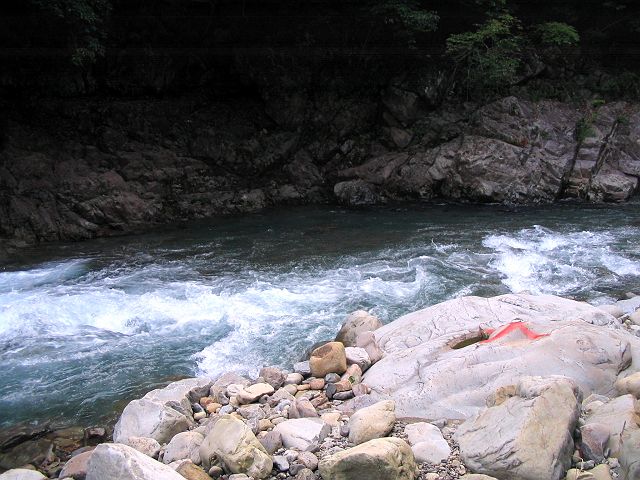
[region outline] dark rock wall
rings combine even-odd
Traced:
[[[598,202],[625,201],[637,192],[640,173],[640,105],[621,102],[585,107],[551,101],[529,102],[511,96],[486,105],[456,104],[434,109],[426,92],[395,85],[376,96],[296,91],[265,94],[263,99],[208,100],[196,97],[162,100],[51,100],[6,114],[0,150],[0,237],[5,246],[61,240],[76,240],[141,230],[146,226],[225,214],[254,211],[270,205],[339,202],[350,205],[437,198],[475,202],[544,203],[569,198]]]

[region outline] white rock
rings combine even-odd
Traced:
[[[570,466],[574,446],[572,434],[579,415],[579,393],[574,383],[567,379],[556,377],[524,377],[517,387],[517,395],[465,422],[458,428],[455,437],[460,447],[461,458],[470,471],[513,480],[560,480]]]
[[[245,388],[237,394],[238,401],[242,404],[246,404],[254,402],[264,395],[269,395],[273,394],[275,390],[270,384],[266,383],[258,383]]]
[[[319,464],[319,472],[324,480],[414,480],[417,470],[412,452],[408,444],[402,439],[392,437],[371,440],[357,446],[323,458]]]
[[[126,444],[131,447],[140,452],[152,458],[157,459],[162,446],[155,439],[146,437],[128,437]]]
[[[516,384],[522,375],[564,375],[576,381],[585,396],[593,393],[610,394],[619,372],[629,367],[631,373],[640,367],[640,339],[624,329],[615,318],[588,304],[546,295],[504,295],[492,298],[468,297],[454,299],[402,317],[373,332],[386,355],[363,375],[363,380],[372,390],[371,396],[375,399],[393,398],[396,402],[396,414],[404,417],[466,419],[484,409],[487,397],[503,385]],[[521,335],[509,335],[489,343],[478,343],[459,349],[451,349],[452,345],[479,332],[479,328],[498,328],[515,321],[522,321],[533,332],[550,335],[532,341]]]
[[[619,306],[615,304],[610,304],[606,305],[599,305],[598,308],[603,311],[617,318],[618,318],[624,315],[624,310]]]
[[[451,450],[448,444],[437,427],[429,423],[420,422],[405,426],[405,433],[407,434],[409,443],[412,447],[413,452],[417,462],[421,463],[427,462],[436,464],[445,459],[451,454]]]
[[[345,320],[340,330],[335,339],[337,341],[343,343],[345,347],[356,346],[356,339],[359,334],[363,332],[372,331],[379,328],[383,325],[378,318],[363,310],[359,310],[350,314]]]
[[[116,443],[126,443],[130,437],[147,437],[155,439],[160,443],[167,443],[176,434],[186,430],[195,425],[192,415],[191,403],[208,394],[210,388],[213,383],[209,378],[202,377],[183,380],[169,384],[166,388],[150,391],[141,399],[130,402],[125,408],[114,429],[113,439]]]
[[[226,466],[226,470],[232,473],[243,473],[260,480],[270,475],[273,465],[271,457],[246,424],[231,415],[223,415],[215,424],[213,428],[204,440],[200,448],[200,458],[205,469],[209,469],[211,465],[211,460],[214,456],[220,459]]]
[[[198,465],[201,463],[199,449],[205,437],[200,433],[193,431],[186,432],[182,432],[174,436],[165,448],[163,457],[162,459],[163,463],[168,464],[177,460],[186,459],[190,459],[194,464]]]
[[[48,479],[43,474],[34,470],[17,468],[19,469],[12,469],[0,475],[0,480],[37,480]]]
[[[98,445],[94,451],[89,462],[86,480],[184,480],[182,476],[177,473],[171,468],[147,456],[128,446],[121,444],[111,444],[107,443]]]
[[[364,348],[358,347],[346,347],[345,352],[347,361],[347,365],[355,364],[359,366],[363,373],[371,366],[371,360],[368,353]]]
[[[395,409],[395,401],[388,400],[376,403],[368,407],[360,409],[353,414],[349,422],[349,441],[357,445],[376,438],[384,437],[390,433],[396,420]]]
[[[320,418],[302,418],[287,420],[276,425],[275,430],[281,434],[283,445],[287,448],[295,448],[302,451],[313,451],[317,449],[321,443],[331,432],[331,427]]]

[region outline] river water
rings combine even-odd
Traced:
[[[640,291],[640,203],[615,206],[562,205],[511,210],[493,206],[422,205],[351,210],[322,207],[289,208],[238,217],[211,220],[138,235],[72,244],[57,244],[19,252],[11,263],[0,266],[0,428],[19,422],[53,421],[86,425],[106,421],[129,400],[182,375],[218,374],[231,368],[255,374],[261,365],[274,364],[289,367],[313,342],[333,338],[346,314],[356,309],[367,308],[386,322],[408,312],[465,294],[486,296],[521,291],[558,294],[599,304],[618,298],[628,291]]]

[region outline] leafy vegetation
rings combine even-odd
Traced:
[[[62,21],[66,26],[65,30],[68,36],[68,43],[71,51],[70,58],[73,63],[78,66],[85,66],[94,63],[97,59],[105,54],[105,42],[107,35],[106,21],[112,9],[111,0],[31,0],[44,12],[53,16]]]
[[[112,86],[113,75],[127,75],[126,85],[145,84],[155,92],[187,85],[279,81],[288,85],[304,82],[358,84],[368,81],[374,89],[394,78],[421,70],[442,79],[437,96],[443,99],[456,94],[468,99],[508,93],[527,85],[534,95],[562,98],[582,89],[612,96],[640,96],[640,60],[636,55],[640,33],[640,3],[632,0],[539,0],[366,0],[355,2],[280,0],[245,1],[231,0],[9,0],[0,3],[0,39],[13,48],[54,48],[66,52],[66,60],[26,56],[13,58],[5,67],[15,76],[45,69],[52,79],[60,69],[76,66],[89,78],[88,85]],[[13,81],[24,88],[38,79],[30,78],[28,82]],[[576,76],[590,76],[581,85],[574,82]],[[231,73],[242,78],[225,80]]]

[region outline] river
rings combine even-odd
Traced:
[[[0,428],[16,423],[50,421],[88,425],[107,421],[132,398],[181,375],[214,374],[233,369],[255,374],[261,365],[291,366],[312,343],[333,337],[347,313],[363,307],[387,322],[408,312],[462,295],[491,295],[524,291],[556,294],[600,304],[619,298],[627,291],[640,291],[640,203],[613,206],[563,205],[511,209],[496,206],[418,205],[351,210],[327,207],[301,207],[269,210],[257,214],[215,219],[154,230],[144,234],[77,243],[55,244],[19,251],[11,262],[0,266]]]

